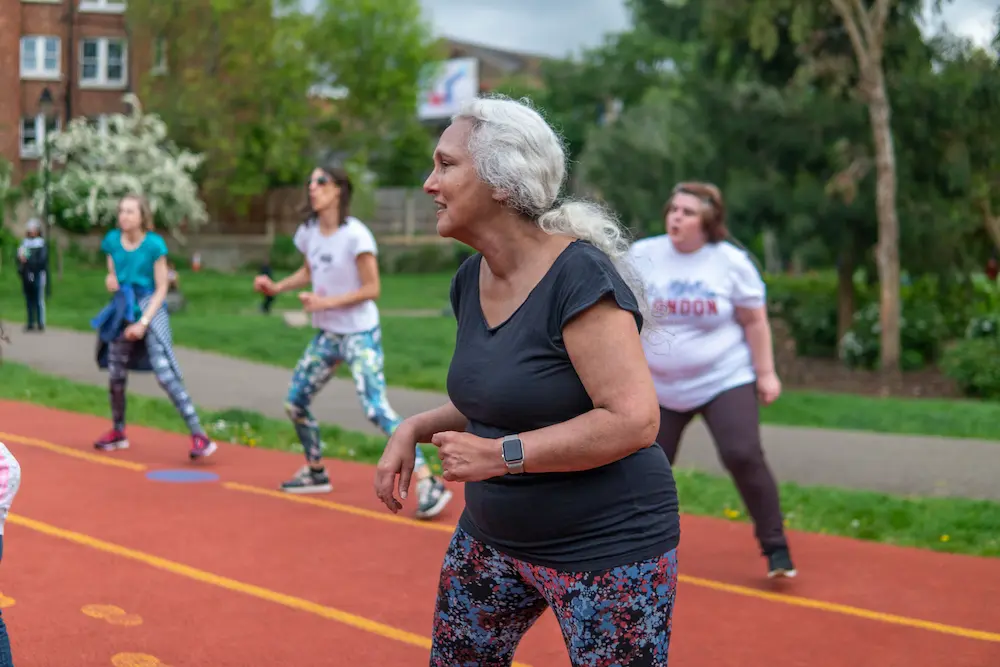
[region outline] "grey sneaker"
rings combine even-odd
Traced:
[[[440,514],[450,501],[453,495],[440,480],[433,477],[429,477],[419,481],[417,485],[418,508],[415,513],[417,519],[430,519]]]
[[[281,485],[281,489],[288,493],[300,494],[321,493],[327,493],[332,491],[332,486],[325,468],[321,470],[313,470],[310,466],[306,465],[299,469],[295,476]]]

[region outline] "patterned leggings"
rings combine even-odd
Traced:
[[[394,432],[401,420],[388,402],[384,372],[384,356],[381,344],[381,330],[377,327],[371,331],[349,334],[339,334],[323,331],[317,332],[295,367],[286,400],[286,411],[292,421],[310,464],[318,464],[322,459],[318,423],[309,408],[315,396],[327,383],[340,363],[346,363],[353,377],[357,395],[367,418],[388,436]],[[424,466],[426,462],[418,446],[416,453],[416,468]]]
[[[602,571],[575,573],[532,565],[504,555],[458,528],[444,557],[435,612],[430,667],[473,665],[477,667],[509,667],[521,638],[548,606],[558,619],[573,667],[666,667],[677,578],[676,548],[654,559]]]
[[[156,337],[150,333],[144,339],[150,361],[159,385],[166,392],[193,435],[205,435],[194,405],[183,383],[174,371],[164,347]],[[109,395],[114,428],[120,431],[124,430],[125,424],[126,404],[127,364],[136,342],[121,338],[111,341],[108,351]]]

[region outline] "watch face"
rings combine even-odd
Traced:
[[[503,457],[506,462],[515,462],[521,460],[523,456],[521,441],[517,438],[512,440],[507,440],[502,443],[502,449]]]

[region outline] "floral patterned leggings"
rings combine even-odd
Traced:
[[[305,451],[307,461],[312,464],[322,461],[318,423],[309,408],[315,396],[327,383],[341,362],[346,363],[352,374],[358,398],[367,418],[388,436],[394,432],[401,420],[388,402],[384,372],[384,355],[381,344],[381,329],[377,327],[369,331],[350,334],[339,334],[323,331],[317,332],[295,367],[288,391],[285,407]],[[426,465],[419,447],[416,452],[416,468]]]
[[[482,667],[509,667],[520,639],[547,607],[551,607],[560,625],[573,667],[666,667],[677,580],[677,556],[675,548],[656,558],[603,571],[589,572],[562,572],[511,558],[476,539],[459,527],[444,557],[435,612],[430,667],[454,667],[461,664]]]

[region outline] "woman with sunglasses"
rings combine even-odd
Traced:
[[[660,403],[660,427],[657,441],[673,465],[684,430],[696,415],[701,415],[712,436],[722,463],[729,471],[755,525],[756,538],[768,565],[768,577],[796,576],[784,530],[777,485],[765,459],[760,437],[758,402],[768,405],[779,397],[782,387],[775,370],[764,282],[747,253],[729,241],[725,209],[720,189],[708,183],[682,183],[676,187],[664,208],[666,233],[641,240],[632,245],[631,255],[637,270],[641,273],[657,324],[664,329],[664,335],[642,339]]]
[[[390,437],[402,420],[390,405],[387,398],[379,313],[375,301],[381,294],[375,237],[364,223],[349,214],[352,186],[347,173],[340,167],[315,168],[307,184],[309,217],[295,232],[294,244],[304,257],[303,266],[291,275],[277,282],[267,275],[257,275],[254,281],[254,290],[270,296],[311,286],[311,291],[299,292],[298,297],[317,331],[295,368],[284,405],[304,448],[307,464],[292,478],[281,485],[289,493],[322,493],[331,491],[332,487],[323,462],[317,421],[309,409],[313,398],[329,380],[340,363],[345,363],[351,371],[360,401],[368,419]],[[453,494],[435,477],[417,449],[417,518],[426,519],[439,515]]]

